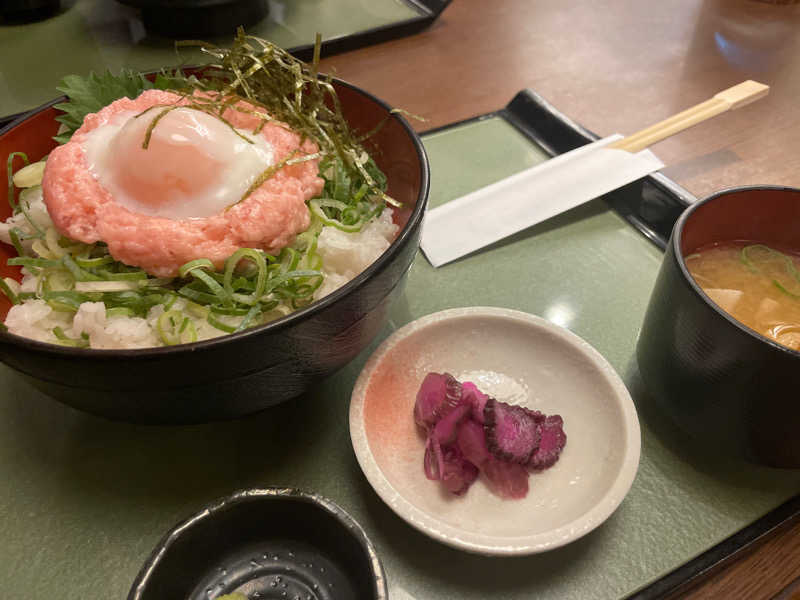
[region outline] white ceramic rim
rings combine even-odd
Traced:
[[[516,310],[494,307],[464,307],[445,310],[422,317],[398,329],[379,346],[366,363],[357,380],[352,393],[349,414],[350,435],[357,460],[369,483],[384,502],[399,516],[421,532],[450,546],[482,555],[505,556],[534,554],[557,548],[584,536],[604,522],[618,507],[628,492],[635,478],[640,458],[641,438],[640,426],[634,404],[626,387],[617,373],[602,355],[587,342],[575,334],[540,317]],[[567,343],[600,370],[611,387],[621,412],[627,440],[619,472],[607,492],[593,507],[576,519],[555,529],[531,535],[511,536],[494,536],[467,532],[444,522],[416,507],[391,485],[379,467],[369,447],[364,420],[364,405],[365,395],[371,376],[386,354],[403,339],[432,324],[466,316],[496,317],[515,320],[543,329]]]

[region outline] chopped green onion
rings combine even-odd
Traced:
[[[135,290],[139,288],[137,282],[125,281],[76,281],[74,289],[79,292],[121,292]]]
[[[17,295],[11,288],[5,278],[0,278],[0,291],[14,304],[19,304],[19,299]]]
[[[366,221],[359,221],[348,224],[328,216],[323,209],[324,207],[339,208],[344,204],[336,200],[326,199],[314,199],[309,202],[309,207],[312,213],[326,225],[334,227],[345,232],[351,233],[360,231]],[[341,210],[347,209],[347,205],[344,205]]]
[[[7,162],[8,197],[8,201],[13,213],[16,213],[18,209],[16,199],[16,194],[15,185],[13,179],[14,170],[13,169],[13,162],[16,157],[21,157],[26,167],[30,163],[27,154],[20,152],[13,152],[8,155]]]
[[[208,315],[209,311],[208,307],[196,303],[186,299],[186,311],[198,318],[206,319]]]
[[[43,291],[62,291],[75,289],[75,279],[69,271],[59,268],[50,268],[43,270],[40,279],[40,286]]]
[[[200,305],[207,305],[216,303],[218,300],[217,296],[196,290],[191,288],[189,284],[176,291],[178,294]]]
[[[213,263],[209,259],[205,258],[201,258],[187,262],[179,268],[179,273],[180,277],[184,278],[193,270],[198,268],[209,269],[213,271],[214,267]]]
[[[76,282],[95,281],[101,281],[101,277],[93,274],[77,265],[71,255],[65,254],[60,261],[72,274],[75,278]]]
[[[218,329],[227,333],[233,333],[236,331],[236,327],[227,324],[219,320],[215,317],[213,313],[209,313],[207,318],[207,322],[214,327]]]
[[[20,235],[24,236],[25,234],[20,229],[15,227],[9,230],[9,236],[14,247],[19,257],[23,257],[26,256],[26,253],[20,242]]]
[[[75,263],[80,267],[84,269],[91,269],[110,264],[115,262],[113,258],[109,255],[104,255],[106,256],[95,258],[84,258],[74,257]]]
[[[143,271],[122,272],[116,273],[107,271],[102,269],[98,271],[98,277],[105,278],[110,281],[131,282],[139,282],[142,286],[148,278],[147,274]]]
[[[250,308],[250,309],[236,328],[235,332],[243,331],[245,329],[250,326],[251,322],[261,314],[261,307],[257,304]]]
[[[232,307],[228,308],[219,306],[211,306],[210,311],[215,314],[230,316],[243,316],[247,314],[251,309],[246,307]]]
[[[62,329],[63,328],[57,326],[53,328],[52,332],[58,340],[60,344],[75,347],[89,347],[89,336],[84,332],[79,339],[75,339],[68,337]]]
[[[236,267],[241,260],[248,259],[254,263],[257,269],[255,287],[253,293],[249,295],[236,294],[237,301],[251,305],[257,303],[259,298],[263,295],[266,287],[267,277],[267,267],[266,260],[263,254],[257,250],[246,248],[241,248],[229,257],[225,264],[224,279],[223,286],[230,298],[233,297],[233,290],[232,283],[233,273]]]
[[[11,266],[20,266],[28,268],[42,268],[59,267],[63,265],[62,261],[42,258],[22,257],[15,257],[8,259],[7,264]]]
[[[175,310],[170,310],[160,315],[157,321],[157,330],[162,341],[166,345],[176,345],[182,343],[188,343],[197,341],[197,332],[192,320],[181,311]]]

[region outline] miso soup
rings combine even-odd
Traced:
[[[686,265],[697,283],[716,304],[739,321],[762,335],[794,350],[800,350],[800,255],[757,243],[737,242],[708,246],[685,258]]]

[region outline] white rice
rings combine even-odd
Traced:
[[[78,339],[83,334],[89,337],[90,348],[113,349],[134,349],[163,345],[157,330],[157,320],[164,312],[164,305],[157,305],[150,310],[146,318],[119,316],[107,317],[103,302],[88,302],[81,304],[76,313],[54,311],[43,299],[29,299],[20,304],[12,306],[5,321],[8,330],[14,334],[46,342],[59,343],[52,331],[54,327],[60,327],[68,337]],[[314,294],[314,300],[318,300],[345,284],[378,258],[389,246],[399,228],[391,221],[392,210],[388,209],[357,233],[346,233],[332,227],[324,227],[319,235],[318,250],[323,262],[324,281]],[[28,213],[43,229],[53,226],[43,201],[40,188],[32,188],[24,196]],[[35,232],[21,211],[0,225],[0,239],[11,244],[9,232],[15,226],[28,233]],[[198,341],[227,334],[212,326],[204,318],[193,319]],[[37,278],[23,269],[23,278],[19,291],[35,292],[38,284]],[[186,302],[178,298],[170,309],[184,310]],[[219,316],[220,321],[235,326],[237,319]],[[26,250],[30,252],[30,242],[23,242]],[[281,311],[275,311],[274,319],[282,315]]]

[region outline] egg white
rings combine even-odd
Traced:
[[[220,168],[213,176],[213,184],[187,194],[176,188],[170,190],[169,196],[154,202],[144,203],[118,185],[113,174],[112,161],[128,161],[129,159],[116,149],[121,145],[116,143],[130,133],[135,126],[141,138],[142,123],[137,119],[146,119],[147,124],[158,115],[160,110],[155,108],[136,119],[137,111],[124,111],[117,114],[107,123],[89,132],[82,144],[90,172],[111,195],[115,202],[133,212],[150,216],[180,220],[206,218],[220,213],[230,206],[241,200],[251,185],[262,172],[274,163],[274,151],[272,146],[262,135],[244,130],[237,130],[243,137],[238,135],[224,122],[204,112],[188,108],[178,108],[164,115],[153,129],[151,141],[160,135],[179,151],[181,147],[193,145],[220,163]],[[169,164],[166,163],[160,176],[169,176]],[[115,169],[125,168],[128,162],[114,164]]]

